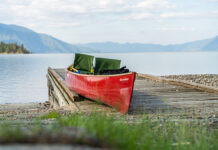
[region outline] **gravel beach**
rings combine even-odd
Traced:
[[[99,150],[110,149],[106,147],[97,146],[93,145],[99,142],[97,138],[82,128],[70,127],[60,127],[55,130],[51,130],[55,123],[56,119],[49,119],[41,120],[37,122],[35,119],[47,114],[52,111],[49,107],[48,102],[43,103],[36,103],[0,104],[0,132],[2,132],[2,128],[5,125],[10,126],[12,130],[16,127],[22,126],[22,133],[24,137],[17,141],[14,139],[0,138],[0,150],[15,150],[13,149],[20,150],[60,150],[58,149],[67,150],[73,150],[71,149],[80,150]],[[35,126],[33,125],[41,126],[41,131],[38,133],[31,129]],[[60,109],[59,112],[65,114],[69,111],[64,111]],[[81,136],[84,138],[80,140]],[[84,134],[87,136],[82,136]],[[3,134],[1,133],[0,136]]]
[[[0,118],[2,121],[5,120],[31,120],[37,117],[39,117],[44,115],[48,113],[48,106],[47,108],[46,103],[19,103],[15,104],[1,104],[0,107]]]
[[[170,79],[184,81],[192,83],[195,83],[208,86],[215,88],[217,88],[218,90],[218,74],[192,74],[188,75],[174,75],[162,76],[160,77]]]

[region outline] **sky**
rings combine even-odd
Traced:
[[[72,44],[76,43],[103,42],[109,41],[123,43],[127,42],[134,43],[172,44],[181,43],[214,37],[218,35],[218,0],[0,0],[0,23],[21,25],[40,33],[45,33]]]

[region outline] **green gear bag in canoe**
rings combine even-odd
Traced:
[[[99,74],[101,71],[105,70],[120,69],[120,66],[121,60],[112,59],[102,58],[95,58],[95,65],[94,72],[95,74]]]
[[[88,71],[86,72],[91,72],[91,70],[93,63],[94,56],[83,54],[75,53],[74,64],[74,68],[79,70]]]

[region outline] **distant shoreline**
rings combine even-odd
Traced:
[[[169,51],[153,51],[155,52],[150,51],[147,51],[143,52],[98,52],[100,53],[94,52],[80,52],[83,54],[127,54],[136,53],[134,54],[143,53],[218,53],[218,51],[171,51],[173,52]],[[45,55],[52,54],[50,55],[57,54],[74,54],[79,52],[65,53],[35,53],[29,52],[31,53],[0,53],[0,55],[7,55],[14,54],[12,55],[27,54],[35,54]]]
[[[8,52],[10,53],[4,52],[0,52],[0,55],[5,55],[16,54],[20,55],[18,54],[34,54],[32,52],[28,51],[26,52]]]
[[[10,55],[17,54],[15,55],[24,54],[33,54],[31,53],[0,53],[0,55]]]

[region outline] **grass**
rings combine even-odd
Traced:
[[[58,113],[53,111],[48,114],[41,117],[39,118],[42,119],[49,119],[56,118],[60,118],[62,116]]]
[[[10,124],[1,124],[0,127],[0,143],[2,143],[2,140],[4,144],[5,142],[3,141],[9,141],[7,142],[14,140],[15,138],[17,142],[18,141],[23,138],[23,134],[21,128],[21,126],[19,125],[11,127]]]
[[[208,122],[201,122],[197,121],[193,122],[187,122],[183,121],[179,122],[171,121],[169,119],[154,121],[150,118],[145,116],[140,121],[140,123],[128,123],[124,116],[118,119],[114,117],[101,114],[94,113],[90,115],[73,114],[69,116],[61,117],[57,117],[58,124],[62,126],[69,126],[86,128],[88,131],[101,139],[105,141],[110,145],[117,148],[122,149],[128,150],[137,149],[172,149],[201,150],[199,149],[208,150],[218,149],[218,141],[217,143],[218,136],[217,127],[213,128],[209,127]]]
[[[78,113],[63,116],[56,112],[52,112],[40,118],[43,119],[48,119],[55,118],[57,127],[73,127],[86,128],[88,132],[105,142],[112,147],[119,149],[127,150],[131,150],[135,149],[140,150],[163,150],[167,149],[168,150],[172,149],[179,150],[214,150],[218,149],[218,128],[216,123],[213,127],[210,126],[208,121],[172,121],[167,118],[154,121],[154,120],[147,116],[142,117],[137,123],[131,122],[126,121],[125,116],[119,118],[102,114],[94,113],[89,115],[85,114],[76,114]],[[0,126],[0,139],[8,135],[5,133],[9,132],[9,135],[13,134],[13,131],[4,128],[2,131]],[[23,137],[17,128],[14,132],[18,133],[19,137]]]

